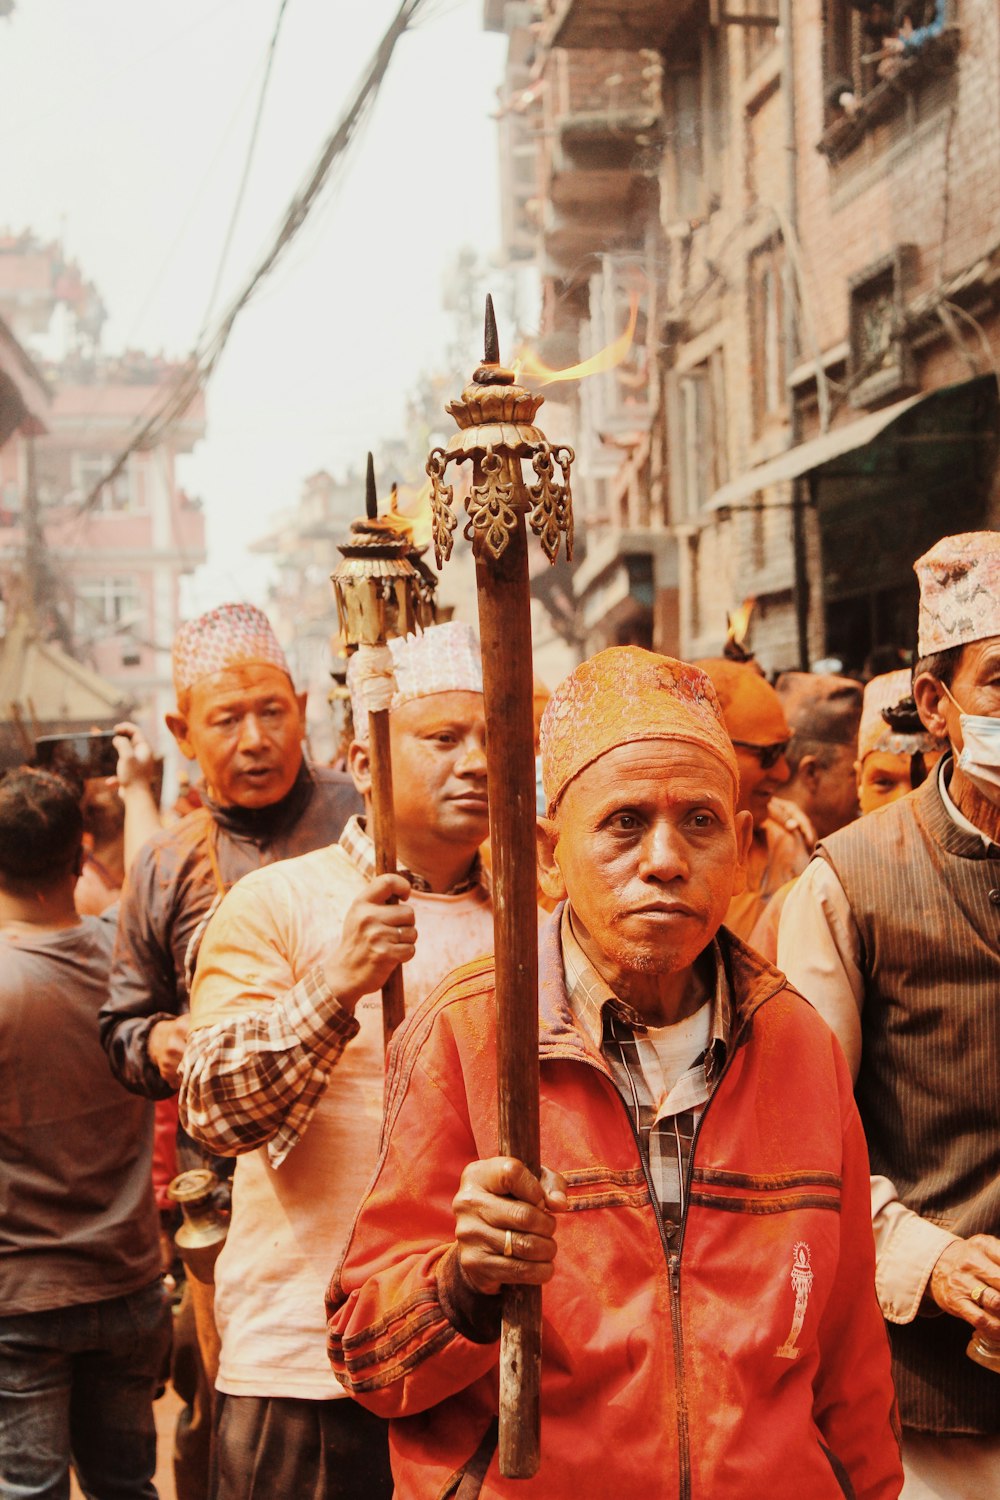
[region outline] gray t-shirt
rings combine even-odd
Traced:
[[[151,1180],[153,1104],[126,1091],[112,1074],[98,1036],[98,1013],[106,998],[114,932],[110,924],[85,916],[78,926],[52,931],[0,930],[0,1316],[106,1300],[154,1282],[160,1271],[158,1231]]]

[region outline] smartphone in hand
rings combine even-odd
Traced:
[[[86,733],[49,735],[38,737],[35,747],[35,764],[40,768],[59,774],[67,773],[82,781],[96,778],[113,776],[117,770],[118,752],[114,745],[114,731],[95,731]]]

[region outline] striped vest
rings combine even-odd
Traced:
[[[950,817],[939,793],[937,776],[931,776],[914,794],[835,833],[817,849],[835,870],[849,901],[860,938],[865,989],[862,1028],[863,1050],[856,1094],[869,1145],[873,1173],[888,1176],[905,1205],[964,1238],[977,1233],[1000,1234],[1000,850],[961,830]],[[1000,1376],[975,1365],[965,1354],[971,1327],[955,1317],[917,1317],[911,1324],[889,1326],[900,1415],[905,1426],[940,1433],[1000,1433]]]

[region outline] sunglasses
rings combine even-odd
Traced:
[[[768,770],[774,767],[787,750],[789,741],[785,741],[766,745],[758,745],[732,739],[732,744],[736,747],[745,749],[752,753],[759,761],[762,770]]]

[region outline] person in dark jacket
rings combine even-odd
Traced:
[[[121,906],[109,999],[101,1014],[102,1039],[115,1074],[128,1089],[160,1099],[176,1091],[177,1071],[187,1032],[188,993],[200,938],[209,916],[227,890],[251,869],[335,843],[350,816],[362,810],[360,799],[347,775],[309,766],[304,759],[305,695],[295,693],[287,662],[265,614],[251,605],[229,603],[181,627],[172,651],[178,711],[167,716],[167,724],[185,756],[197,761],[205,780],[204,805],[150,839],[133,864]]]
[[[209,919],[227,891],[252,869],[336,843],[349,817],[362,810],[361,800],[346,774],[310,767],[304,759],[305,695],[296,693],[284,654],[263,611],[246,604],[225,604],[182,626],[172,648],[177,707],[166,723],[185,756],[197,761],[204,778],[203,806],[151,837],[130,866],[120,908],[109,995],[101,1013],[101,1038],[116,1077],[131,1091],[157,1100],[175,1094],[189,1025],[189,992],[200,942]],[[193,1337],[175,1340],[175,1370],[197,1368],[196,1382],[178,1378],[193,1415],[182,1415],[175,1472],[180,1500],[200,1500],[206,1491],[210,1429],[209,1392],[200,1369]],[[208,1165],[228,1178],[232,1165],[210,1158],[179,1130],[177,1163],[182,1169]]]

